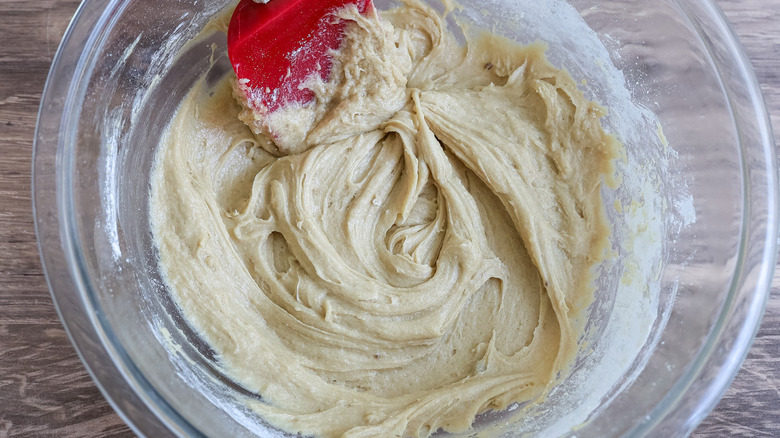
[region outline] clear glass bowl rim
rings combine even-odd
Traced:
[[[88,78],[94,62],[96,44],[121,14],[116,14],[128,2],[121,0],[86,0],[81,3],[64,36],[53,61],[42,97],[33,147],[33,206],[39,249],[50,292],[65,330],[85,366],[102,393],[122,419],[140,436],[158,420],[171,433],[181,436],[203,436],[200,431],[172,408],[139,372],[108,327],[102,324],[89,280],[86,276],[77,228],[74,224],[73,194],[70,176],[74,164],[68,160],[68,139],[74,138],[80,110],[77,105],[83,97],[83,78]],[[759,273],[745,273],[741,261],[737,265],[728,301],[702,350],[687,373],[649,415],[651,419],[630,430],[627,436],[644,436],[662,423],[677,422],[683,429],[678,431],[687,434],[712,411],[738,372],[758,331],[769,294],[777,257],[778,231],[778,167],[773,134],[761,91],[749,60],[722,12],[713,0],[695,0],[696,6],[714,25],[716,35],[700,35],[709,50],[713,40],[726,44],[729,49],[727,61],[736,66],[755,116],[757,144],[741,144],[742,161],[760,158],[765,167],[766,178],[753,181],[749,172],[743,172],[745,192],[745,212],[742,225],[743,233],[757,233],[762,257]],[[696,381],[704,367],[719,360],[717,378],[712,379],[694,403],[683,403],[685,392]],[[749,214],[751,202],[756,195],[766,197],[767,223],[759,222]],[[748,309],[742,321],[731,320],[729,312],[735,304],[734,299],[746,284],[752,291],[738,295]],[[726,326],[739,330],[730,345],[722,339]],[[70,317],[81,314],[90,323],[86,329],[76,327]],[[96,372],[95,357],[113,365],[113,370]],[[78,54],[78,63],[65,62],[69,55]],[[143,408],[132,412],[125,408],[129,403]],[[733,83],[724,80],[724,88],[732,91]],[[746,239],[742,239],[740,254],[745,252]]]

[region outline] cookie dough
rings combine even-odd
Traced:
[[[459,45],[438,13],[417,1],[408,0],[398,9],[364,17],[347,8],[340,13],[353,21],[329,82],[313,79],[310,85],[318,97],[314,103],[286,110],[269,122],[241,105],[233,75],[212,88],[200,82],[178,109],[159,148],[151,189],[152,226],[166,283],[187,321],[217,353],[219,369],[236,382],[264,399],[250,404],[267,422],[285,431],[325,437],[425,436],[440,429],[453,432],[467,430],[478,413],[540,399],[565,374],[577,353],[587,307],[593,299],[592,268],[603,258],[610,234],[601,197],[602,181],[611,181],[619,145],[599,124],[605,110],[585,98],[569,74],[546,61],[542,45],[521,46],[488,32]],[[263,124],[282,128],[270,134]]]

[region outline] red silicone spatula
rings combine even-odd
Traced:
[[[332,63],[328,51],[340,47],[346,23],[338,19],[333,13],[348,5],[355,4],[362,15],[370,12],[373,7],[371,0],[270,0],[264,3],[254,0],[241,0],[234,12],[228,30],[228,51],[229,57],[247,98],[255,110],[274,111],[288,103],[307,103],[313,99],[312,91],[299,87],[313,72],[319,72],[324,81],[328,79]]]

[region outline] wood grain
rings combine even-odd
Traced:
[[[40,265],[33,226],[30,195],[30,160],[37,109],[50,63],[62,35],[79,2],[75,0],[0,0],[0,28],[4,34],[0,49],[0,438],[21,436],[60,437],[129,437],[133,435],[100,394],[68,341],[55,312]],[[777,274],[764,322],[743,368],[717,408],[698,428],[694,437],[736,436],[741,437],[780,436],[780,281]],[[719,0],[720,4],[740,37],[752,61],[766,98],[774,126],[780,129],[780,23],[780,0]]]

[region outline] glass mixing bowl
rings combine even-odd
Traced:
[[[759,324],[766,301],[775,263],[778,217],[776,156],[767,115],[748,61],[716,5],[709,0],[607,1],[463,1],[464,8],[453,15],[487,26],[520,42],[547,41],[550,61],[569,70],[589,97],[605,104],[611,112],[603,123],[625,143],[626,157],[617,165],[624,181],[618,190],[604,190],[613,231],[613,257],[599,268],[596,299],[590,310],[589,328],[573,371],[539,406],[480,416],[475,427],[498,437],[534,433],[546,436],[677,436],[687,434],[709,413],[740,367]],[[148,192],[154,150],[170,116],[198,78],[205,76],[211,84],[230,72],[223,34],[209,34],[192,41],[212,15],[226,6],[229,1],[87,0],[82,3],[55,58],[41,104],[34,154],[34,206],[40,250],[53,298],[72,341],[105,397],[136,433],[149,436],[221,436],[282,435],[266,426],[241,400],[253,397],[220,372],[211,353],[177,311],[160,276],[148,218]],[[376,0],[380,11],[393,2]]]

